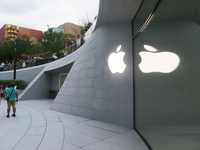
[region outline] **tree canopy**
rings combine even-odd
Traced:
[[[49,51],[56,52],[60,50],[64,49],[65,45],[67,44],[68,45],[72,43],[73,40],[75,43],[76,37],[73,35],[69,34],[65,34],[62,32],[53,32],[53,29],[51,28],[49,28],[48,31],[45,32],[42,37],[43,39],[42,45],[44,45],[45,49]]]
[[[12,61],[14,58],[14,52],[15,44],[15,40],[10,40],[8,37],[4,42],[0,42],[0,60],[3,61],[7,61],[5,60]],[[32,47],[32,42],[31,42],[29,37],[25,35],[19,35],[19,37],[17,43],[17,58],[20,58],[22,52],[23,53],[25,52]]]
[[[36,55],[40,53],[43,53],[51,51],[53,53],[58,51],[64,49],[66,44],[68,45],[73,43],[72,42],[72,41],[76,42],[76,36],[69,34],[65,34],[61,32],[53,32],[53,29],[49,27],[48,31],[47,31],[42,35],[43,41],[38,43],[39,44],[33,44],[33,43],[27,35],[19,35],[18,41],[17,44],[17,59],[21,59],[22,58],[21,54]],[[0,61],[4,61],[4,63],[7,59],[10,63],[13,59],[14,61],[14,55],[15,41],[8,38],[3,42],[0,42]]]

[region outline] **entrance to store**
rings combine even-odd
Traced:
[[[67,73],[61,73],[63,74],[59,74],[59,90],[61,88],[67,76]]]

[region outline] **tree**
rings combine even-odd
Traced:
[[[17,54],[18,58],[17,56],[18,59],[20,55],[24,53],[27,53],[33,46],[32,41],[30,41],[30,38],[26,35],[19,35],[19,37],[17,47]]]
[[[67,44],[71,44],[72,41],[75,41],[76,37],[70,34],[65,34],[62,32],[54,32],[52,28],[49,28],[48,31],[43,34],[42,39],[43,37],[43,41],[42,43],[47,51],[52,51],[53,53],[58,51],[64,49],[65,45]]]
[[[0,52],[0,60],[4,62],[7,60],[12,61],[14,58],[14,41],[3,41],[5,42],[1,43]]]
[[[14,61],[14,54],[15,42],[14,40],[10,40],[10,38],[8,38],[2,43],[1,41],[0,46],[0,60],[5,62],[7,59],[10,63],[13,59]],[[31,42],[29,37],[25,35],[19,35],[18,41],[17,44],[17,58],[21,58],[21,54],[24,53],[26,53],[32,46],[32,42]]]
[[[68,44],[72,44],[72,40],[74,43],[76,40],[76,36],[71,34],[64,34],[63,36],[63,40],[65,44],[70,45]]]
[[[32,45],[32,46],[26,53],[26,54],[31,55],[36,55],[47,52],[45,50],[44,44],[43,46],[41,43],[37,43],[39,44]]]
[[[86,31],[92,26],[92,24],[90,20],[88,15],[86,13],[86,17],[82,18],[80,22],[80,25],[81,33],[85,33],[83,32]]]

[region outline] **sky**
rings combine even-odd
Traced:
[[[2,0],[0,6],[0,28],[2,28],[4,24],[11,24],[16,25],[22,27],[38,30],[42,31],[46,31],[48,29],[48,25],[51,29],[53,27],[57,27],[67,22],[70,22],[78,25],[82,25],[84,21],[84,20],[88,20],[92,22],[94,21],[94,17],[98,15],[99,5],[99,0]]]

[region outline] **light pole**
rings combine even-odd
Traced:
[[[17,57],[16,59],[17,55],[16,57],[17,53],[17,44],[18,38],[18,34],[16,34],[15,37],[15,43],[14,56],[14,74],[13,79],[16,79],[16,61]]]
[[[15,40],[15,44],[14,55],[14,72],[13,79],[16,79],[16,61],[17,57],[16,59],[17,55],[17,45],[18,37],[19,27],[15,25],[6,25],[5,30],[7,30],[8,34],[8,36],[10,39],[11,40]]]

